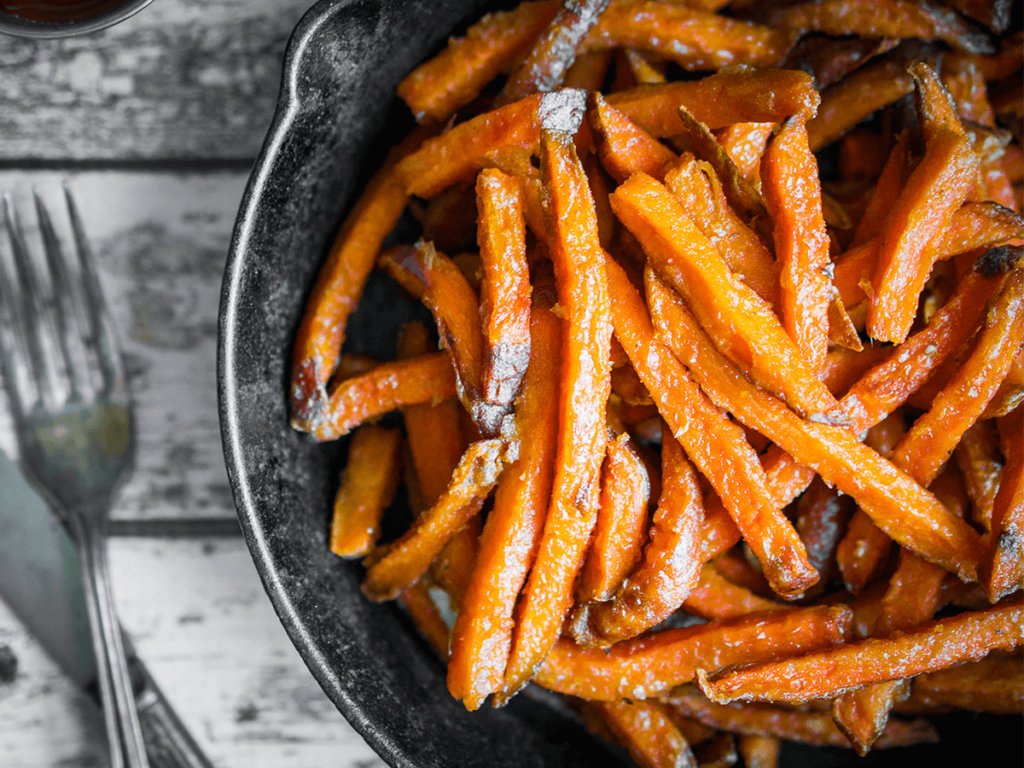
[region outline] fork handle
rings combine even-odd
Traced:
[[[101,532],[76,520],[74,537],[78,543],[85,595],[96,659],[104,716],[113,768],[149,768],[120,629],[114,608],[107,573],[106,538]]]

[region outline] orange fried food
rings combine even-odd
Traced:
[[[802,704],[817,698],[831,697],[856,687],[946,669],[964,662],[978,660],[994,649],[1012,650],[1023,642],[1024,606],[1019,599],[987,610],[967,612],[922,625],[912,630],[883,639],[872,638],[780,661],[755,664],[742,669],[732,669],[710,676],[701,669],[697,671],[700,688],[709,699],[718,703],[733,701],[772,701],[790,704]]]
[[[969,24],[959,17],[932,7],[904,0],[815,0],[780,9],[770,14],[772,23],[786,28],[804,31],[816,31],[839,36],[851,34],[872,37],[890,36],[900,38],[916,38],[924,40],[941,40],[954,48],[973,53],[991,53],[991,46],[986,36],[978,33]]]
[[[837,728],[827,712],[798,710],[766,705],[720,704],[710,701],[693,688],[679,688],[668,699],[668,704],[679,714],[693,718],[710,727],[724,729],[741,734],[766,737],[777,736],[789,741],[819,746],[846,748],[851,746],[844,734]],[[938,735],[928,721],[919,719],[914,721],[891,721],[876,745],[879,749],[938,741]]]
[[[355,557],[367,554],[380,536],[380,522],[386,507],[390,505],[396,491],[400,472],[399,450],[401,443],[401,432],[366,424],[355,432],[349,447],[348,457],[334,505],[329,544],[331,551],[340,556]]]
[[[608,5],[609,0],[582,0],[573,3],[563,4],[541,32],[535,36],[533,46],[526,56],[509,76],[497,101],[498,105],[513,102],[535,93],[552,91],[562,85],[566,72],[574,62],[577,48]]]
[[[607,265],[613,321],[616,335],[652,396],[665,420],[690,457],[719,493],[725,508],[739,530],[749,535],[748,541],[757,548],[759,559],[773,588],[782,595],[798,594],[817,580],[817,573],[810,567],[798,536],[782,515],[770,492],[765,473],[739,427],[734,424],[702,393],[685,368],[657,338],[642,299],[622,269],[609,258]],[[715,524],[715,528],[731,538],[732,526]],[[770,525],[771,539],[761,534],[763,525]]]
[[[774,224],[774,235],[779,274],[781,319],[787,332],[813,369],[821,368],[828,350],[828,307],[832,300],[831,269],[828,237],[822,212],[821,190],[817,162],[809,148],[806,128],[803,116],[795,116],[784,123],[782,129],[768,144],[761,166],[763,195]]]
[[[802,114],[809,119],[816,113],[820,99],[808,74],[792,70],[763,70],[743,73],[720,73],[696,80],[641,87],[608,96],[606,101],[655,138],[662,138],[674,135],[682,128],[677,107],[684,105],[695,118],[712,129],[721,128],[740,122],[779,122],[794,114]]]
[[[452,476],[446,491],[429,509],[424,511],[405,534],[387,547],[382,557],[369,567],[362,588],[365,595],[375,601],[394,599],[398,593],[420,578],[448,542],[479,510],[490,491],[494,487],[507,460],[507,444],[503,439],[481,440],[470,445]]]
[[[754,386],[718,352],[680,300],[649,272],[648,299],[660,336],[693,373],[715,401],[742,422],[768,436],[798,462],[814,468],[826,480],[854,498],[875,523],[898,542],[967,580],[974,580],[981,546],[977,534],[898,468],[861,443],[850,431],[801,419],[769,393]]]
[[[727,65],[744,64],[759,68],[774,67],[781,62],[796,38],[791,33],[686,7],[680,4],[660,3],[653,0],[619,0],[610,5],[582,44],[586,51],[621,46],[649,51],[689,69],[698,70],[716,69]]]
[[[900,342],[906,337],[912,323],[921,291],[933,264],[934,254],[925,246],[929,241],[941,236],[950,228],[951,218],[973,187],[979,168],[979,161],[961,127],[950,99],[930,68],[921,62],[911,68],[926,107],[921,110],[926,140],[925,156],[911,174],[880,231],[878,253],[867,317],[867,332],[876,340]],[[928,113],[945,109],[952,113],[952,120],[931,119]]]
[[[612,601],[591,606],[588,619],[590,631],[596,644],[607,645],[634,637],[656,625],[678,607],[694,588],[701,573],[700,528],[704,518],[702,494],[696,472],[679,444],[665,428],[662,432],[661,481],[662,491],[652,521],[649,540],[643,552],[643,560],[629,575],[621,591]]]
[[[309,298],[293,349],[290,396],[292,425],[303,431],[315,431],[321,412],[328,406],[327,384],[335,370],[341,350],[347,318],[354,311],[384,239],[392,230],[409,201],[397,171],[397,162],[417,147],[429,133],[418,129],[390,152],[385,162],[371,180],[343,224]]]
[[[644,463],[632,445],[628,434],[622,434],[608,441],[602,476],[601,500],[596,524],[576,590],[578,600],[582,602],[603,602],[611,599],[640,558],[645,538],[651,486]]]
[[[520,440],[519,457],[504,473],[497,488],[494,505],[484,527],[475,566],[452,633],[448,680],[449,691],[472,711],[478,708],[487,696],[501,689],[512,638],[514,605],[536,553],[547,509],[554,472],[558,413],[557,409],[562,339],[561,321],[551,312],[556,300],[551,272],[537,280],[531,315],[531,360],[517,405],[516,416]]]
[[[1022,532],[1024,528],[1024,442],[1021,437],[1024,432],[1024,406],[1018,406],[1015,411],[997,420],[1006,460],[1002,473],[999,490],[993,504],[991,532],[989,538],[988,550],[982,561],[981,581],[990,600],[994,601],[1019,589],[1024,581],[1024,547],[1021,542]]]
[[[697,228],[716,248],[731,270],[759,296],[770,304],[775,304],[778,292],[777,264],[757,233],[745,223],[729,203],[715,171],[707,162],[697,160],[691,153],[684,153],[675,166],[665,174],[664,181]]]
[[[512,11],[489,14],[469,28],[464,38],[451,38],[445,50],[410,73],[398,87],[398,94],[406,103],[420,122],[443,122],[459,109],[472,101],[491,80],[528,52],[539,34],[558,11],[559,2],[522,2]]]
[[[442,346],[449,353],[456,376],[456,381],[459,398],[485,436],[492,437],[497,434],[504,410],[483,400],[481,383],[484,353],[477,295],[455,263],[450,258],[436,251],[431,243],[419,242],[416,253],[416,264],[425,284],[423,300],[434,316]]]
[[[981,661],[968,663],[937,672],[921,674],[914,679],[911,696],[906,702],[897,706],[897,710],[911,712],[949,707],[978,712],[989,712],[998,714],[1017,715],[1024,709],[1024,667],[1019,656],[1006,658],[992,654]]]
[[[623,113],[609,104],[599,93],[591,93],[588,99],[588,123],[594,140],[595,148],[603,166],[616,181],[623,182],[634,172],[643,171],[656,178],[663,179],[666,171],[678,161],[678,155],[634,123]]]
[[[422,581],[419,581],[400,592],[396,599],[412,620],[416,627],[442,660],[448,658],[449,629],[430,595],[429,591]]]
[[[774,129],[774,123],[766,122],[745,122],[734,124],[726,128],[720,129],[715,134],[718,141],[735,164],[741,175],[756,186],[759,177],[758,170],[766,144]]]
[[[816,116],[810,116],[807,126],[811,151],[816,151],[831,143],[872,113],[896,101],[913,90],[913,79],[906,69],[906,61],[900,56],[879,59],[857,70],[825,90],[821,96],[821,104]]]
[[[838,416],[837,403],[809,366],[768,305],[747,286],[736,279],[715,248],[697,229],[671,193],[655,180],[643,174],[636,174],[612,194],[612,204],[617,216],[643,245],[650,263],[663,278],[684,297],[726,355],[749,371],[758,383],[783,397],[802,413],[826,420]]]
[[[549,510],[539,550],[525,592],[506,674],[506,697],[522,687],[556,641],[562,620],[570,608],[574,583],[584,560],[586,545],[596,520],[600,496],[600,472],[606,445],[606,405],[610,391],[610,348],[612,328],[604,253],[599,244],[593,200],[569,132],[551,130],[541,134],[541,165],[549,195],[548,225],[548,249],[554,264],[559,303],[569,320],[563,350],[555,476]]]
[[[385,363],[365,374],[347,379],[334,386],[326,409],[312,433],[317,440],[322,441],[337,439],[359,424],[376,419],[388,412],[405,406],[428,402],[438,402],[456,394],[455,376],[447,353],[435,353],[407,360]]]
[[[691,751],[688,742],[669,716],[664,704],[653,701],[632,701],[624,699],[610,702],[585,702],[583,708],[585,722],[594,716],[600,720],[599,732],[605,732],[617,743],[627,749],[634,762],[641,768],[697,768],[698,764]]]
[[[904,467],[924,485],[931,483],[949,458],[964,432],[978,419],[1004,379],[1024,343],[1024,269],[1014,269],[988,310],[985,325],[970,356],[948,385],[936,397],[929,411],[920,417],[893,452],[893,461]]]
[[[480,304],[484,346],[481,382],[481,393],[485,401],[503,416],[511,411],[513,401],[518,393],[530,359],[530,296],[531,290],[526,254],[526,235],[524,215],[524,193],[520,181],[495,169],[488,169],[480,172],[477,179],[478,233],[481,260],[484,272]]]
[[[707,619],[727,619],[736,618],[751,613],[784,609],[790,606],[761,597],[746,587],[732,582],[723,576],[713,563],[705,563],[701,569],[699,582],[683,602],[684,609],[689,613]]]
[[[396,168],[407,193],[428,198],[488,165],[488,157],[498,152],[516,149],[536,150],[544,121],[558,123],[569,119],[575,110],[582,116],[585,94],[581,91],[560,91],[555,93],[537,94],[475,117],[428,141],[416,152],[403,159]]]
[[[844,640],[848,633],[852,616],[848,607],[840,606],[804,608],[748,615],[735,619],[653,633],[617,644],[608,649],[582,649],[570,640],[559,640],[534,680],[549,689],[591,700],[610,701],[624,697],[637,698],[653,697],[692,680],[697,669],[718,669],[733,664],[749,663],[760,659],[785,658],[819,648],[830,648]]]
[[[992,511],[995,497],[999,487],[1002,464],[994,422],[987,420],[977,422],[965,432],[954,453],[956,463],[962,474],[966,490],[971,500],[972,512],[972,519],[986,531],[990,531]]]

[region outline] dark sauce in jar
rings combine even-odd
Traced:
[[[86,19],[121,5],[125,0],[0,0],[0,11],[24,19],[43,22],[60,23]]]

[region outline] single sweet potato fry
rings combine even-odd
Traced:
[[[523,190],[519,180],[496,169],[484,169],[477,178],[478,236],[484,278],[480,304],[480,311],[484,332],[483,366],[481,387],[484,400],[504,414],[511,411],[513,401],[518,393],[530,359],[530,284],[526,250]]]
[[[616,701],[604,701],[582,702],[584,713],[600,718],[603,727],[617,744],[625,748],[639,768],[697,768],[698,764],[686,739],[668,715],[664,704],[654,701],[634,701],[624,699]]]
[[[719,353],[680,299],[649,272],[648,303],[660,337],[687,366],[713,400],[739,420],[770,438],[798,462],[815,469],[824,479],[852,497],[890,537],[966,580],[974,580],[981,544],[976,533],[903,472],[857,440],[850,431],[801,419],[771,394],[756,387]]]
[[[867,331],[874,339],[899,343],[906,337],[915,314],[919,296],[934,262],[934,253],[926,247],[928,241],[942,235],[950,226],[953,213],[959,208],[974,184],[979,168],[979,160],[959,126],[954,107],[932,71],[923,62],[911,67],[925,106],[919,109],[926,138],[925,156],[911,174],[880,232],[877,260],[867,314]],[[943,109],[952,111],[951,119],[931,118],[930,112],[941,113]]]
[[[916,712],[948,707],[996,714],[1019,715],[1024,708],[1024,665],[1019,657],[1000,657],[992,654],[984,659],[937,672],[923,674],[915,677],[910,698],[905,702],[896,706],[895,711]]]
[[[550,311],[556,301],[553,278],[547,269],[547,278],[538,275],[531,315],[531,360],[517,405],[517,425],[521,442],[518,460],[501,476],[494,502],[481,537],[475,568],[452,633],[448,680],[449,691],[471,711],[477,709],[490,694],[496,692],[502,685],[513,632],[513,608],[534,558],[544,524],[554,472],[557,413],[562,336],[561,321]]]
[[[595,148],[603,166],[617,182],[622,183],[635,172],[642,171],[660,180],[668,169],[678,161],[678,155],[635,124],[623,113],[610,105],[600,93],[592,92],[588,98],[588,122],[594,142]]]
[[[537,37],[558,11],[560,3],[552,0],[544,2],[522,2],[512,11],[489,14],[468,29],[465,37],[449,39],[448,47],[437,56],[421,65],[406,77],[398,87],[398,95],[409,107],[419,121],[444,122],[460,108],[473,101],[487,84],[530,50]]]
[[[999,487],[1002,465],[994,422],[987,420],[979,420],[965,432],[954,453],[954,459],[962,474],[966,490],[971,500],[973,521],[987,532],[991,530],[991,519],[994,500]]]
[[[640,558],[645,538],[650,487],[647,471],[639,456],[633,449],[628,434],[623,434],[609,440],[602,475],[601,503],[593,535],[576,590],[578,600],[582,602],[603,602],[612,598]]]
[[[775,250],[778,261],[781,317],[784,328],[813,369],[820,369],[828,350],[828,308],[832,298],[830,274],[829,240],[822,212],[822,200],[817,161],[809,149],[805,122],[801,115],[788,119],[767,146],[761,165],[762,192],[774,225]]]
[[[398,594],[397,601],[409,616],[419,631],[442,660],[447,660],[448,656],[449,634],[449,629],[422,580],[413,584]]]
[[[831,143],[872,113],[896,101],[912,91],[914,86],[913,78],[906,70],[906,61],[901,57],[891,56],[881,58],[855,71],[823,92],[817,115],[809,119],[807,125],[810,149],[815,152]]]
[[[778,66],[797,37],[792,33],[689,8],[681,5],[644,0],[618,0],[611,4],[581,44],[584,50],[624,47],[649,51],[690,70],[713,70],[729,65],[748,65],[757,69]]]
[[[827,712],[797,710],[766,705],[720,704],[714,703],[690,687],[682,687],[673,692],[666,702],[678,714],[695,718],[705,725],[751,736],[776,737],[789,741],[817,746],[848,748],[852,745],[836,726]],[[939,735],[926,720],[891,721],[876,746],[880,748],[903,746],[919,743],[936,742]]]
[[[883,639],[871,638],[780,661],[754,664],[741,669],[735,668],[710,676],[701,668],[696,671],[699,686],[704,694],[717,703],[724,704],[734,700],[749,701],[772,701],[789,704],[801,704],[814,699],[832,697],[857,687],[949,668],[967,661],[976,661],[995,649],[1011,650],[1023,642],[1024,606],[1019,599],[986,610],[967,612],[925,624],[907,632]]]
[[[357,557],[367,554],[380,536],[380,522],[384,511],[393,499],[398,483],[400,472],[399,450],[401,443],[401,433],[397,430],[386,429],[372,425],[364,425],[355,432],[349,447],[348,457],[334,505],[329,544],[331,551],[342,557]]]
[[[993,48],[986,35],[978,32],[969,24],[954,14],[943,12],[933,7],[904,0],[815,0],[776,10],[768,16],[772,25],[806,32],[815,31],[837,36],[856,35],[867,37],[880,37],[915,38],[923,40],[941,40],[956,49],[970,53],[991,53]]]
[[[849,37],[839,38],[812,35],[802,37],[790,51],[786,58],[780,66],[785,69],[799,69],[811,74],[818,89],[824,90],[874,58],[887,52],[899,44],[900,37]]]
[[[697,669],[713,669],[765,659],[784,658],[841,643],[848,635],[852,614],[845,605],[793,609],[748,615],[735,619],[653,633],[617,644],[608,649],[582,649],[570,640],[560,640],[539,670],[535,682],[552,690],[590,700],[611,701],[625,697],[641,699],[662,694],[681,684],[691,682]]]
[[[483,399],[481,382],[484,360],[484,339],[481,331],[479,302],[476,294],[453,260],[435,250],[431,243],[421,241],[417,246],[416,263],[425,283],[424,302],[434,315],[442,347],[447,350],[455,370],[459,398],[483,434],[488,437],[494,437],[500,429],[504,408],[492,405]]]
[[[682,607],[689,613],[709,620],[738,618],[750,613],[788,609],[788,605],[772,601],[758,595],[746,587],[735,583],[725,578],[713,562],[704,564],[701,569],[699,581],[683,602]]]
[[[609,0],[580,0],[576,2],[562,4],[554,16],[535,38],[531,50],[510,75],[496,101],[497,106],[513,102],[535,93],[553,91],[562,85],[566,72],[575,60],[577,49],[608,5]]]
[[[470,445],[456,469],[444,494],[414,522],[409,531],[387,547],[385,554],[368,568],[362,587],[364,594],[373,601],[392,600],[401,591],[420,578],[454,534],[464,527],[479,510],[498,478],[507,461],[508,444],[503,438],[478,441]]]
[[[664,181],[699,231],[716,247],[730,269],[764,300],[774,306],[778,291],[777,266],[772,256],[758,235],[745,224],[729,203],[716,173],[708,163],[697,160],[691,153],[684,153],[675,166],[666,172]]]
[[[952,380],[935,399],[930,410],[920,417],[893,452],[893,461],[910,473],[923,485],[930,485],[952,453],[964,432],[977,420],[998,388],[1024,343],[1024,269],[1014,269],[988,311],[985,325],[969,358]]]
[[[397,163],[421,144],[430,133],[419,128],[390,152],[384,163],[371,180],[343,224],[317,279],[305,309],[293,350],[291,378],[291,414],[293,427],[305,431],[313,431],[321,412],[328,406],[327,384],[334,372],[342,346],[347,318],[355,309],[384,239],[391,232],[409,201],[397,171]]]
[[[311,435],[320,442],[336,439],[363,422],[372,421],[390,411],[409,405],[430,402],[439,402],[456,394],[455,375],[448,355],[442,352],[418,357],[414,359],[385,363],[365,374],[344,380],[333,387],[328,406]]]
[[[586,92],[562,90],[557,92],[535,95],[475,117],[424,143],[420,150],[406,157],[398,164],[397,171],[407,193],[427,199],[488,165],[488,157],[503,150],[516,149],[537,149],[543,122],[569,124],[582,118]]]
[[[993,504],[992,522],[987,551],[982,561],[981,581],[989,598],[993,602],[1020,588],[1024,580],[1024,550],[1021,540],[1024,529],[1024,444],[1021,437],[1024,432],[1024,407],[1018,406],[1016,410],[997,421],[1006,462],[1003,468],[999,490]]]
[[[747,286],[735,278],[711,242],[699,232],[670,191],[646,174],[636,174],[611,195],[612,204],[617,216],[642,244],[650,263],[667,282],[684,296],[723,352],[749,372],[758,383],[781,396],[802,413],[826,420],[838,416],[837,403],[812,370],[769,306]]]
[[[562,357],[556,468],[550,504],[539,550],[524,594],[502,694],[503,701],[524,686],[557,639],[562,621],[571,606],[573,588],[600,505],[600,473],[606,446],[606,405],[610,391],[610,346],[612,331],[604,251],[600,247],[593,201],[569,132],[544,130],[541,140],[541,167],[549,193],[547,216],[549,254],[554,264],[559,303],[568,321]]]
[[[589,629],[598,645],[607,645],[634,637],[659,623],[677,608],[694,588],[701,573],[700,527],[703,521],[703,505],[700,487],[696,473],[679,444],[665,429],[662,434],[661,479],[662,488],[641,563],[630,573],[622,590],[611,602],[591,606],[589,613]]]
[[[657,139],[675,135],[682,128],[677,106],[684,105],[694,117],[712,129],[723,128],[738,122],[778,122],[798,112],[809,119],[816,113],[820,99],[808,74],[797,71],[768,69],[742,73],[719,73],[699,80],[668,83],[662,86],[645,86],[607,96],[607,102]]]
[[[799,593],[816,581],[817,575],[810,566],[798,537],[770,495],[764,471],[739,428],[707,399],[681,364],[657,338],[642,299],[620,266],[608,258],[607,265],[613,322],[616,335],[672,431],[693,461],[716,489],[728,513],[756,550],[767,577],[775,590],[785,596]],[[761,527],[767,525],[772,532],[770,545]]]

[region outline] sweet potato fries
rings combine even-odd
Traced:
[[[741,753],[748,766],[777,766],[780,740],[868,749],[935,741],[932,725],[900,716],[951,708],[1020,713],[1024,530],[1024,220],[1021,216],[1020,44],[992,3],[947,2],[942,10],[904,0],[761,3],[543,0],[484,17],[405,79],[397,91],[421,124],[389,155],[347,217],[312,292],[296,338],[289,395],[293,426],[318,442],[351,436],[328,544],[339,556],[365,558],[364,594],[374,601],[397,599],[448,665],[447,688],[471,710],[505,702],[531,681],[562,695],[590,729],[626,748],[640,766],[724,765]],[[438,332],[410,323],[392,363],[342,355],[345,325],[375,264],[431,312]],[[403,477],[416,518],[404,534],[380,543],[381,519]],[[382,250],[405,209],[422,223],[421,240]],[[405,432],[368,423],[398,409]],[[431,601],[440,589],[448,593],[449,622]]]

